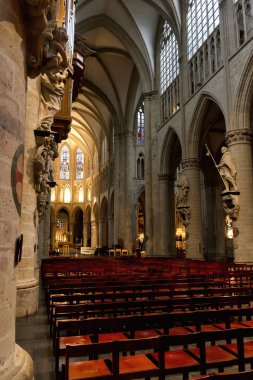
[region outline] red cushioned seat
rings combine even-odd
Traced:
[[[206,346],[206,364],[215,364],[214,367],[217,367],[226,363],[225,365],[232,365],[233,363],[237,364],[237,359],[236,355],[234,355],[226,351],[216,344],[215,346]],[[199,348],[189,348],[188,351],[189,351],[199,358]]]
[[[230,324],[230,328],[241,328],[246,327],[246,326],[245,322],[234,321],[236,322],[231,322]],[[226,324],[224,323],[218,323],[216,324],[215,322],[215,326],[216,326],[222,329],[226,329]]]
[[[90,337],[86,335],[82,336],[72,336],[60,337],[59,344],[60,350],[64,350],[65,349],[67,344],[90,344],[92,343]]]
[[[220,330],[217,326],[216,328],[216,323],[215,325],[209,324],[211,325],[207,324],[209,325],[201,325],[201,331],[204,332],[219,330]],[[196,332],[197,331],[196,326],[188,326],[186,327],[192,331],[192,332]]]
[[[126,335],[123,333],[119,332],[116,332],[112,333],[103,333],[98,335],[98,341],[99,343],[115,341],[117,340],[119,341],[128,339]]]
[[[120,357],[119,362],[119,373],[122,374],[147,370],[148,371],[152,370],[156,370],[159,368],[150,360],[149,360],[145,354],[139,354],[137,355]]]
[[[192,357],[183,350],[172,350],[170,351],[166,351],[165,354],[165,369],[174,369],[178,368],[182,369],[192,367],[193,370],[196,367],[197,370],[199,366],[199,361],[198,361]],[[157,362],[158,360],[158,353],[155,353],[150,355],[153,357]]]
[[[77,379],[86,378],[102,379],[107,376],[112,376],[111,372],[108,368],[104,360],[100,359],[101,360],[94,360],[78,362],[69,363],[68,380],[73,380]]]
[[[154,337],[161,335],[158,331],[154,330],[137,330],[139,331],[135,331],[134,334],[135,339],[149,338]]]
[[[247,359],[249,359],[253,358],[253,342],[246,342],[248,341],[244,342],[244,357]],[[237,354],[238,350],[237,349],[237,345],[236,343],[232,343],[230,344],[226,344],[221,346],[227,349],[236,354]]]

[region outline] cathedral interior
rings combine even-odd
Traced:
[[[0,219],[0,285],[0,380],[47,379],[35,375],[33,359],[16,341],[16,321],[37,315],[41,299],[41,267],[44,260],[67,257],[98,260],[113,259],[161,259],[227,264],[253,264],[253,220],[250,206],[253,202],[253,106],[253,0],[12,0],[2,1],[0,13],[0,88],[1,92],[0,115],[0,190],[1,196]]]

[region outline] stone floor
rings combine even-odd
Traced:
[[[56,378],[54,370],[54,360],[52,346],[52,341],[49,335],[49,326],[47,323],[46,308],[42,291],[40,295],[38,314],[31,316],[18,318],[16,322],[16,343],[26,350],[33,358],[35,369],[35,380],[55,380]],[[182,380],[182,375],[172,375],[165,378],[169,380]],[[191,379],[199,375],[199,373],[193,373],[188,377]],[[234,369],[236,373],[236,368],[229,368],[230,372]]]

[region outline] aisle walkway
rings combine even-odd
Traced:
[[[36,315],[16,319],[16,343],[26,350],[33,358],[35,369],[35,380],[55,380],[54,364],[54,360],[52,346],[52,341],[49,335],[49,326],[47,323],[46,307],[45,306],[44,296],[42,292],[40,292],[39,305],[39,309]]]

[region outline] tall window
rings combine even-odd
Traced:
[[[144,145],[144,104],[142,101],[142,103],[139,107],[137,114],[137,144],[140,145]]]
[[[69,175],[70,159],[70,151],[67,145],[64,145],[61,150],[60,159],[60,179],[69,179]]]
[[[178,44],[175,35],[172,30],[168,23],[165,21],[161,37],[160,48],[160,78],[161,94],[163,94],[170,85],[172,83],[179,73],[178,50]]]
[[[84,156],[83,152],[79,147],[76,152],[76,179],[83,179],[84,174],[83,176],[84,160]]]
[[[219,0],[189,0],[188,4],[187,21],[187,33],[188,55],[189,60],[203,44],[214,30],[219,24]]]
[[[140,153],[137,159],[137,178],[140,179],[144,179],[144,167],[145,169],[144,157],[143,153]]]

